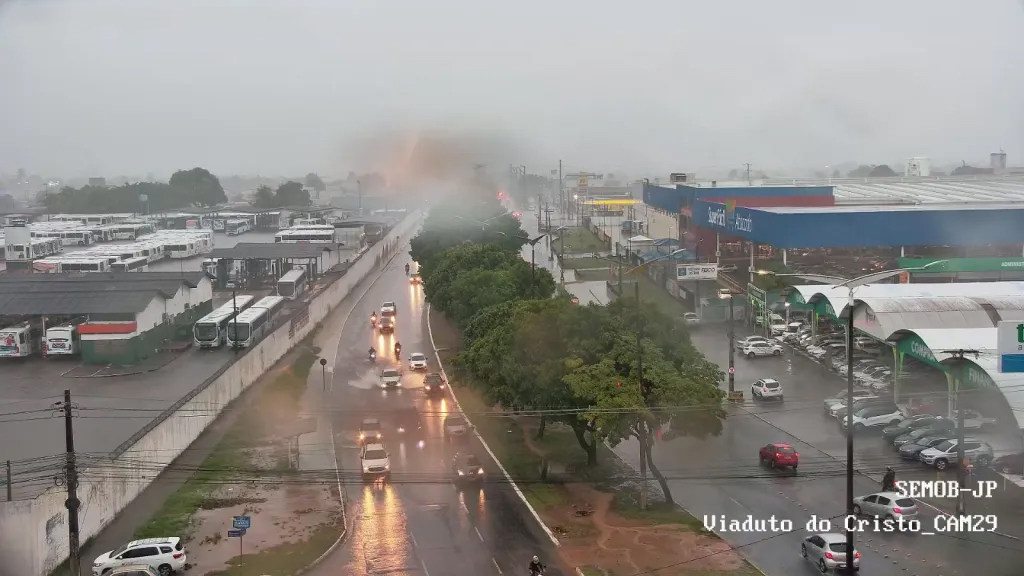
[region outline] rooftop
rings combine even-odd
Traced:
[[[164,296],[159,290],[145,290],[125,291],[39,292],[0,293],[0,315],[11,316],[104,314],[132,314],[142,312],[157,296]]]
[[[127,284],[137,286],[174,281],[183,283],[192,288],[197,287],[203,278],[207,277],[206,273],[193,271],[181,272],[118,272],[69,274],[0,274],[0,293],[21,288],[6,289],[5,285],[44,284],[77,283],[116,283],[120,285]]]
[[[803,214],[858,213],[944,211],[991,211],[1024,210],[1024,197],[1020,203],[961,203],[927,204],[846,205],[818,207],[759,207],[750,209],[765,212],[783,214]]]
[[[209,254],[210,258],[247,259],[264,259],[268,260],[294,258],[319,258],[323,252],[337,249],[336,245],[327,243],[317,244],[269,243],[239,243],[232,247],[215,249]]]

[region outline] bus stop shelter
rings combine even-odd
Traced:
[[[241,285],[235,287],[243,289],[256,288],[272,277],[274,281],[293,267],[302,267],[306,269],[310,281],[319,278],[323,272],[338,264],[337,257],[341,252],[333,245],[320,244],[270,243],[239,243],[232,247],[214,249],[209,257],[217,260],[216,285],[218,289],[225,289],[230,276],[229,271],[237,271],[237,278]],[[241,263],[240,267],[235,266],[236,261]]]

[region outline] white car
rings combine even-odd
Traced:
[[[692,326],[700,324],[700,320],[699,316],[695,313],[691,312],[683,313],[683,319],[685,324]]]
[[[92,569],[94,576],[101,576],[109,573],[120,566],[142,564],[150,566],[162,576],[168,576],[173,573],[184,570],[187,558],[181,539],[177,537],[155,538],[131,541],[117,549],[100,555],[95,559]]]
[[[382,444],[376,443],[364,444],[360,453],[363,480],[367,481],[382,477],[386,479],[390,477],[390,462],[388,453]]]
[[[783,352],[783,347],[779,344],[766,341],[759,341],[750,343],[742,349],[742,354],[750,358],[761,356],[780,356]]]
[[[393,388],[401,387],[402,374],[399,370],[392,368],[387,368],[382,370],[380,375],[381,387],[386,389]]]
[[[907,418],[897,406],[888,404],[868,406],[862,408],[853,414],[853,428],[855,432],[862,431],[867,428],[885,426],[895,426]],[[848,425],[846,417],[841,421],[844,428]]]
[[[718,266],[718,271],[724,273],[728,273],[735,272],[739,269],[736,265],[732,264],[722,265]]]
[[[785,321],[785,320],[780,317],[773,316],[771,322],[770,329],[772,336],[784,336],[788,331],[788,326]]]
[[[771,399],[783,400],[783,388],[779,382],[770,378],[766,378],[757,381],[751,385],[751,394],[753,398],[762,400]]]
[[[980,413],[974,410],[969,409],[965,409],[963,426],[965,430],[979,430],[986,427],[996,426],[996,419],[984,416]],[[953,418],[958,419],[958,414],[954,413]]]
[[[428,365],[428,361],[426,356],[422,353],[417,352],[410,355],[409,360],[409,365],[410,369],[415,370],[423,370],[427,369]]]
[[[757,342],[768,342],[767,338],[760,336],[751,336],[735,341],[735,348],[738,350],[742,350],[750,344]]]
[[[835,397],[824,399],[824,407],[825,411],[831,414],[833,411],[845,406],[847,402],[847,397],[845,390]],[[855,401],[863,399],[874,399],[879,397],[870,390],[854,389],[853,397]]]
[[[392,316],[396,315],[397,311],[397,307],[395,302],[383,302],[380,309],[380,316],[385,316],[387,315]]]

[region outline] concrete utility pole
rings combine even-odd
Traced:
[[[968,491],[967,482],[967,465],[964,445],[965,441],[964,423],[965,411],[961,401],[961,392],[962,386],[961,373],[957,372],[954,377],[955,387],[955,395],[957,442],[957,476],[960,489],[957,495],[956,508],[958,516],[966,515],[964,493]],[[972,355],[976,360],[981,353],[977,350],[956,349],[958,350],[945,350],[940,353],[951,355],[957,368],[961,368],[965,363],[965,355]]]
[[[746,178],[749,186],[752,182],[751,175],[751,164],[749,163],[743,164],[746,168]]]

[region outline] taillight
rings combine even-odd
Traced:
[[[861,559],[861,553],[859,551],[855,551],[855,558],[859,559],[860,557]]]
[[[181,553],[176,553],[171,556],[175,559],[179,559],[184,555]]]
[[[894,507],[893,510],[894,513],[899,514],[901,513],[901,508],[897,507]]]
[[[833,554],[830,552],[826,552],[825,557],[830,560],[833,560],[834,558]]]
[[[794,458],[798,458],[799,457],[799,453],[795,453],[793,456]]]

